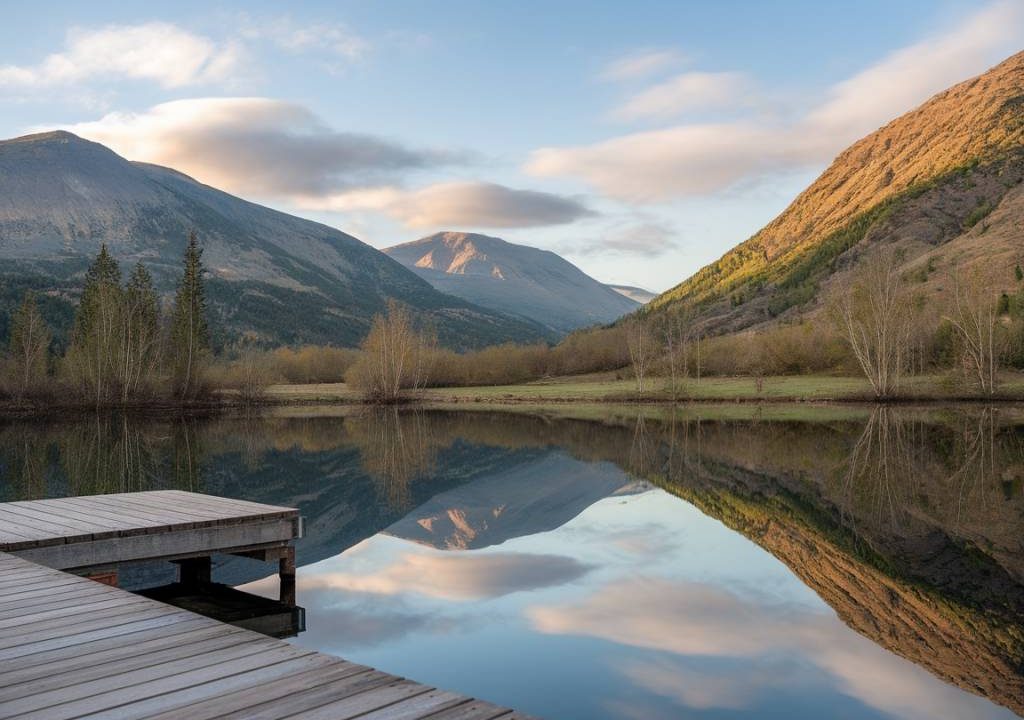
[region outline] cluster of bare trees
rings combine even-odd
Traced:
[[[693,312],[687,308],[671,308],[652,318],[633,316],[624,323],[625,341],[638,392],[642,394],[651,387],[648,378],[654,365],[658,365],[663,374],[667,371],[670,394],[676,398],[693,371],[696,381],[700,382],[701,370],[701,329]]]
[[[370,330],[361,347],[363,353],[346,375],[346,381],[361,392],[366,399],[381,403],[395,402],[401,398],[403,391],[425,387],[428,381],[436,346],[436,337],[429,329],[418,327],[409,308],[392,299],[388,301],[386,314],[376,315]]]
[[[626,342],[630,360],[637,386],[637,391],[642,394],[645,388],[644,382],[650,363],[654,357],[654,339],[646,322],[639,318],[635,317],[628,320],[626,324]]]
[[[922,367],[921,337],[930,330],[922,326],[921,299],[915,296],[906,282],[893,251],[884,250],[871,256],[844,286],[839,288],[833,299],[833,314],[853,356],[879,399],[889,397],[899,392],[902,378],[917,364]],[[953,352],[969,385],[986,395],[995,394],[998,384],[1001,359],[1007,347],[1006,332],[997,307],[997,297],[977,274],[965,278],[955,267],[950,276],[951,297],[941,319],[951,327]]]
[[[800,373],[837,369],[858,369],[868,381],[876,398],[891,398],[903,392],[908,374],[925,372],[934,361],[947,368],[951,362],[962,372],[962,384],[988,396],[998,389],[1000,366],[1011,346],[1012,321],[1005,306],[1014,307],[1005,292],[1001,300],[979,275],[964,276],[954,267],[949,280],[950,295],[942,311],[927,306],[925,298],[914,293],[895,249],[885,247],[869,255],[843,283],[835,287],[829,307],[833,324],[817,321],[702,340],[702,325],[691,308],[667,308],[656,314],[636,314],[621,324],[622,338],[639,394],[650,390],[652,374],[666,378],[671,397],[678,397],[693,372],[699,380],[703,367],[715,374],[739,374],[752,376],[758,393],[763,392],[764,376],[770,373]],[[945,353],[950,359],[939,362],[938,353]]]
[[[898,392],[901,380],[910,359],[910,348],[915,316],[912,298],[898,268],[892,250],[875,254],[837,295],[833,310],[854,357],[870,384],[876,397],[883,398]]]

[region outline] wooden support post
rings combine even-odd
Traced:
[[[279,601],[284,604],[290,607],[295,607],[297,603],[296,592],[296,579],[295,548],[288,545],[279,561],[279,579],[280,583],[279,596]]]
[[[185,585],[197,585],[210,583],[212,578],[212,564],[210,556],[193,558],[176,561],[179,566],[179,582]]]
[[[118,587],[119,581],[118,572],[116,568],[109,571],[92,573],[84,576],[89,579],[111,587]]]

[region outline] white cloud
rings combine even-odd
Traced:
[[[817,107],[792,122],[774,122],[755,117],[715,124],[683,124],[655,131],[629,134],[587,146],[544,148],[534,151],[525,166],[526,171],[537,176],[577,177],[612,197],[635,202],[654,202],[721,191],[743,180],[754,180],[775,173],[824,164],[850,143],[924,101],[939,90],[980,73],[1019,48],[1024,40],[1024,4],[1019,0],[1000,0],[979,10],[956,27],[892,53],[874,65],[831,88]],[[647,109],[670,106],[668,90],[646,104]]]
[[[677,247],[677,234],[670,228],[658,222],[641,222],[623,227],[611,228],[596,240],[581,246],[573,247],[572,251],[585,255],[615,253],[630,257],[643,257],[652,258],[660,256]]]
[[[518,189],[488,182],[449,182],[430,185],[416,190],[406,191],[391,187],[359,189],[324,198],[306,198],[300,202],[305,209],[343,211],[370,209],[384,212],[411,228],[513,228],[565,224],[593,214],[583,203],[576,199],[539,191]]]
[[[832,88],[829,100],[810,114],[808,121],[814,127],[854,137],[876,128],[887,121],[919,104],[954,83],[984,71],[1008,52],[1019,50],[1024,38],[1024,4],[1017,0],[1004,0],[991,4],[971,17],[955,30],[893,52],[876,64]]]
[[[792,161],[794,149],[771,130],[749,122],[682,125],[666,129],[625,135],[588,146],[573,148],[546,148],[533,152],[526,167],[528,173],[539,176],[577,176],[607,195],[628,201],[651,202],[667,200],[680,196],[707,194],[727,187],[749,175],[768,171]]]
[[[600,75],[601,79],[609,81],[626,81],[644,78],[679,64],[684,61],[683,56],[677,51],[670,49],[649,49],[637,52],[618,59],[608,64]]]
[[[168,23],[153,22],[137,25],[111,25],[100,28],[74,29],[68,32],[64,50],[47,56],[39,64],[31,66],[0,65],[0,87],[48,86],[69,84],[95,78],[124,78],[153,81],[168,88],[225,80],[238,67],[242,56],[242,46],[233,42],[218,43],[206,37],[194,34]]]
[[[243,15],[241,35],[250,40],[266,40],[289,52],[300,53],[315,51],[328,53],[344,59],[353,61],[362,59],[371,49],[370,42],[347,26],[340,23],[315,23],[303,25],[297,24],[289,17],[255,20]]]
[[[277,198],[319,196],[347,189],[393,181],[406,172],[466,160],[461,154],[437,150],[417,150],[374,136],[333,131],[302,105],[252,96],[248,98],[196,98],[163,103],[140,113],[111,113],[97,121],[63,126],[67,130],[108,146],[129,159],[170,166],[215,187],[238,193]]]
[[[212,186],[238,194],[287,202],[303,210],[335,212],[370,210],[385,213],[411,228],[510,228],[565,224],[594,214],[581,200],[546,192],[512,188],[488,182],[444,182],[409,191],[401,187],[410,174],[472,160],[468,153],[433,149],[416,149],[376,136],[334,131],[302,105],[260,97],[196,98],[162,103],[140,113],[111,113],[96,121],[60,126],[64,129],[103,144],[126,158],[174,168]],[[32,128],[38,131],[54,129],[49,126]]]
[[[667,119],[689,112],[740,106],[745,105],[750,83],[744,74],[733,72],[687,72],[671,78],[633,96],[620,107],[613,111],[612,116],[622,120],[653,119]]]

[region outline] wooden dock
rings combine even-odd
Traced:
[[[282,540],[267,528],[288,524],[293,535],[299,525],[295,510],[182,493],[141,493],[130,496],[102,496],[83,506],[81,498],[0,504],[0,550],[0,584],[0,717],[27,720],[69,720],[73,718],[169,719],[280,718],[394,720],[519,720],[525,716],[500,707],[421,684],[242,629],[38,563],[40,558],[71,568],[91,567],[82,558],[104,567],[120,561],[99,557],[100,547],[132,561],[160,557],[194,558],[210,551],[278,552]],[[118,503],[133,507],[135,516],[117,517]],[[220,549],[197,547],[197,537],[206,538]],[[127,540],[124,551],[116,550],[121,539]]]
[[[301,520],[295,509],[178,491],[168,490],[135,493],[0,503],[0,550],[56,569],[73,569],[155,559],[176,560],[218,553],[256,554],[260,550],[284,551],[293,539],[301,535]]]

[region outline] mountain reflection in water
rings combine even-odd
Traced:
[[[300,507],[308,535],[298,545],[300,603],[307,607],[308,631],[297,642],[547,717],[1007,717],[1024,713],[1024,414],[1015,409],[730,408],[678,411],[568,408],[539,413],[290,410],[246,417],[141,422],[115,416],[76,422],[16,422],[0,425],[0,500],[173,487]],[[218,565],[217,578],[273,594],[263,567],[231,557]]]

